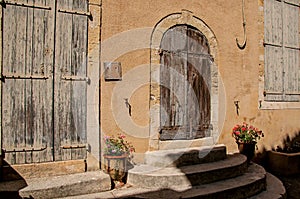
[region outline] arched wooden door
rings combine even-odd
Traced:
[[[185,139],[192,139],[206,137],[209,133],[211,110],[210,100],[211,76],[211,59],[209,47],[207,39],[200,31],[193,27],[188,25],[176,25],[165,32],[161,44],[160,89],[160,124],[161,128],[160,133],[160,140]]]

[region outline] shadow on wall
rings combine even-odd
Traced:
[[[9,198],[16,199],[20,198],[18,191],[27,186],[27,184],[24,178],[15,170],[4,160],[3,159],[1,164],[0,162],[0,198]]]
[[[273,146],[272,151],[274,151],[286,153],[296,153],[300,152],[300,132],[299,132],[292,138],[288,135],[284,138],[283,143],[283,147],[277,146],[275,149]]]
[[[270,153],[275,152],[288,154],[295,155],[296,153],[300,153],[300,130],[299,132],[295,134],[292,138],[288,135],[282,140],[283,145],[281,146],[273,146],[271,151],[267,151],[264,147],[262,151],[263,152],[256,153],[255,157],[254,157],[253,161],[265,167],[266,168],[268,168],[269,164],[269,159]]]

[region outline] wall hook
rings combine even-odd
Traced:
[[[128,101],[128,98],[123,99],[125,100],[125,104],[128,109],[129,113],[129,116],[131,116],[131,105]]]
[[[244,36],[244,40],[242,44],[241,45],[236,37],[236,43],[239,49],[241,49],[241,50],[245,48],[246,46],[247,39],[246,34],[246,23],[244,9],[245,6],[243,5],[245,4],[244,1],[245,0],[242,0],[242,7],[243,23],[243,28]]]
[[[236,112],[239,117],[239,109],[240,109],[239,105],[239,101],[234,101],[234,103],[236,107]]]

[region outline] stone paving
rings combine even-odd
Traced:
[[[276,175],[283,183],[286,189],[287,194],[287,198],[290,199],[299,199],[300,197],[300,174],[292,176],[284,176]]]

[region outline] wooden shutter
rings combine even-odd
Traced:
[[[58,0],[57,4],[56,37],[55,75],[56,77],[54,87],[54,106],[55,112],[54,119],[54,135],[55,141],[54,145],[57,150],[55,150],[55,160],[59,160],[82,159],[86,157],[86,107],[87,103],[86,98],[87,76],[87,34],[88,16],[86,15],[88,7],[87,0],[76,0],[72,1],[68,0]]]
[[[53,12],[54,6],[53,2],[44,0],[30,0],[5,3],[3,11],[3,55],[2,78],[2,118],[3,140],[3,147],[6,153],[6,159],[10,164],[15,164],[52,161],[53,125],[52,111],[53,77],[52,73],[53,69],[53,42],[54,16]]]
[[[184,55],[176,52],[182,51],[186,51],[186,36],[187,26],[178,26],[171,30],[166,33],[162,42],[161,46],[164,51],[161,57],[161,113],[160,111],[161,119],[162,133],[161,138],[170,139],[176,137],[176,139],[185,139],[187,135],[186,135],[185,131],[186,121],[186,74],[187,64],[186,59]]]
[[[300,92],[299,91],[299,14],[299,1],[293,0],[266,0],[264,4],[265,8],[265,95],[265,101],[299,101]]]
[[[187,61],[188,65],[187,74],[188,83],[187,92],[187,121],[190,132],[190,138],[195,138],[204,137],[206,131],[210,124],[210,68],[210,64],[209,49],[207,41],[204,35],[195,29],[190,27],[187,32],[188,38],[187,36],[188,56]]]
[[[292,3],[297,3],[295,0],[289,0],[284,3],[284,24],[283,28],[284,42],[283,40],[284,46],[284,68],[285,82],[284,86],[285,94],[285,101],[299,101],[300,92],[299,87],[300,78],[299,69],[300,69],[299,64],[299,8],[300,7]],[[299,0],[297,4],[299,5]]]
[[[161,58],[161,110],[160,114],[161,118],[161,130],[160,139],[162,140],[175,139],[188,139],[204,137],[210,125],[210,60],[208,44],[206,39],[202,33],[192,27],[185,25],[178,25],[168,30],[165,34],[162,41],[161,46],[162,51]]]
[[[280,1],[272,0],[267,0],[264,2],[265,10],[265,69],[265,82],[266,100],[282,101],[283,91],[284,93],[283,84],[283,77],[284,73],[283,68],[283,51],[282,47],[283,43],[282,34],[282,28],[283,24],[282,15],[282,4]]]

